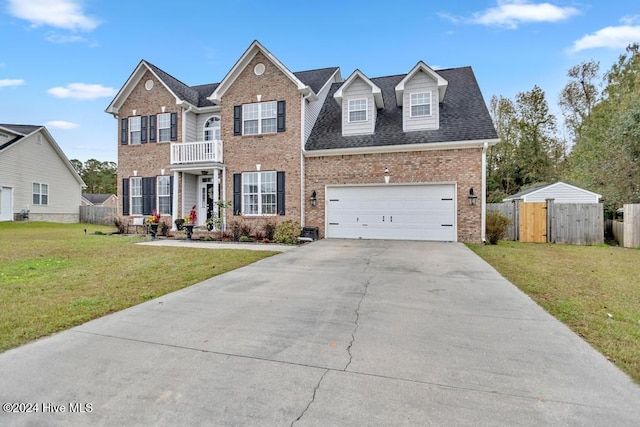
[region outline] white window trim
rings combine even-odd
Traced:
[[[409,111],[409,115],[411,118],[430,117],[433,115],[432,94],[430,90],[425,92],[418,92],[410,93],[409,96],[410,106]],[[429,114],[413,115],[413,111],[412,107],[421,105],[429,105]],[[428,102],[420,104],[414,103],[413,99],[413,95],[419,95],[421,94],[428,95]]]
[[[160,175],[162,176],[157,176],[156,181],[156,191],[157,197],[156,204],[158,211],[161,215],[171,215],[172,206],[170,202],[171,200],[171,177],[167,175]],[[169,212],[160,212],[160,198],[167,198],[169,201]],[[160,191],[161,186],[159,181],[162,179],[166,179],[168,182],[168,187],[167,185],[168,193],[166,194],[161,194]]]
[[[129,214],[132,216],[138,216],[142,215],[143,204],[142,202],[143,198],[142,177],[130,177],[129,182]],[[133,181],[139,181],[140,185],[140,196],[133,196]],[[134,197],[139,198],[141,202],[140,205],[140,213],[134,213],[133,210],[134,206],[133,201]]]
[[[171,113],[162,113],[157,115],[156,124],[157,128],[156,133],[157,131],[157,136],[156,141],[159,143],[165,143],[171,141]],[[161,127],[161,119],[162,115],[168,117],[167,126]],[[167,139],[160,139],[161,130],[168,130],[168,135]]]
[[[217,140],[221,140],[221,124],[220,115],[216,114],[208,118],[205,122],[203,126],[203,141],[215,141],[216,139],[207,140],[206,138],[206,134],[208,130],[213,132],[213,131],[217,129],[219,138]],[[208,122],[212,120],[217,117],[218,121],[213,121],[218,123],[218,127],[207,127],[207,123],[210,123]]]
[[[268,101],[256,103],[244,104],[242,106],[242,135],[254,135],[269,134],[273,134],[277,133],[277,124],[278,112],[277,110],[278,106],[277,101]],[[246,119],[246,107],[254,105],[258,105],[258,118]],[[268,119],[274,119],[276,125],[274,130],[270,132],[263,132],[262,129],[263,120],[267,120]],[[245,123],[248,121],[254,121],[257,120],[258,124],[257,128],[257,133],[245,133]],[[266,106],[268,104],[274,104],[275,106],[274,110],[276,114],[272,117],[263,117],[263,106]]]
[[[366,98],[360,98],[356,99],[352,99],[348,100],[348,113],[347,117],[348,119],[348,123],[362,123],[368,121],[369,117],[368,112],[368,108],[369,100]],[[351,120],[351,112],[362,111],[364,110],[360,109],[352,109],[352,103],[358,102],[362,102],[360,101],[364,101],[365,105],[364,107],[365,117],[363,120]]]
[[[277,171],[261,171],[259,172],[243,172],[242,175],[241,190],[242,212],[242,216],[253,217],[277,216]],[[263,193],[266,194],[274,194],[275,200],[275,206],[274,213],[270,213],[266,214],[261,212],[263,211],[262,204],[262,176],[266,174],[274,174],[275,181],[275,191],[272,193]],[[258,214],[251,213],[247,213],[245,210],[247,205],[245,202],[245,193],[244,189],[245,177],[245,176],[249,175],[257,175],[258,177],[257,184],[258,192],[256,193],[258,197]]]
[[[48,183],[36,182],[32,182],[32,203],[33,205],[44,206],[48,206],[49,204],[49,185]],[[42,203],[42,197],[45,193],[43,193],[42,188],[42,186],[46,186],[46,192],[47,201],[46,203]],[[39,187],[38,194],[33,191],[33,184],[37,184]],[[38,203],[33,203],[33,196],[37,194],[38,196]]]
[[[141,131],[142,125],[141,120],[141,116],[131,116],[133,117],[129,117],[128,124],[128,144],[131,145],[141,145]],[[137,131],[140,135],[140,141],[139,141],[135,143],[133,142],[132,133]],[[137,118],[137,130],[134,130],[132,124],[133,120],[136,120]]]

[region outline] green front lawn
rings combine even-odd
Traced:
[[[605,246],[587,246],[521,243],[500,241],[498,245],[467,245],[476,253],[488,262],[506,278],[528,295],[542,307],[565,324],[640,384],[640,276],[638,266],[640,262],[640,251],[636,250]]]
[[[220,250],[140,246],[135,243],[146,239],[113,235],[95,235],[95,231],[108,233],[115,230],[111,227],[82,224],[61,224],[30,222],[0,222],[0,352],[46,335],[69,328],[100,316],[126,308],[271,256],[277,252],[238,250]]]

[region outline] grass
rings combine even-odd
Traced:
[[[276,253],[266,251],[194,249],[142,246],[133,244],[146,239],[102,234],[112,232],[115,228],[83,224],[61,224],[30,222],[0,222],[0,352],[42,337],[191,285],[206,279],[252,263]]]
[[[640,251],[608,246],[586,246],[520,243],[500,241],[498,245],[468,245],[472,250],[488,262],[506,278],[528,295],[548,312],[560,320],[640,384],[640,277],[638,270]]]

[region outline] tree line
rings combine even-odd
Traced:
[[[500,202],[504,197],[534,186],[562,180],[600,194],[606,210],[610,212],[626,203],[639,203],[640,198],[640,64],[639,45],[635,43],[629,46],[608,71],[600,76],[600,64],[595,61],[582,62],[567,71],[568,81],[559,96],[558,102],[564,119],[564,133],[559,131],[557,118],[551,113],[543,90],[536,85],[528,92],[517,93],[514,100],[495,95],[491,98],[489,108],[500,142],[489,149],[487,160],[487,191],[489,202]]]
[[[85,193],[98,194],[116,194],[117,188],[116,184],[117,178],[117,163],[108,161],[102,162],[95,159],[90,159],[83,163],[80,160],[72,159],[71,164],[86,184]]]

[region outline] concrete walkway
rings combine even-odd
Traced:
[[[412,242],[324,240],[309,244],[42,340],[0,354],[0,401],[36,404],[39,413],[0,413],[0,425],[345,425],[569,425],[636,426],[640,417],[640,388],[595,350],[530,300],[462,244]]]

